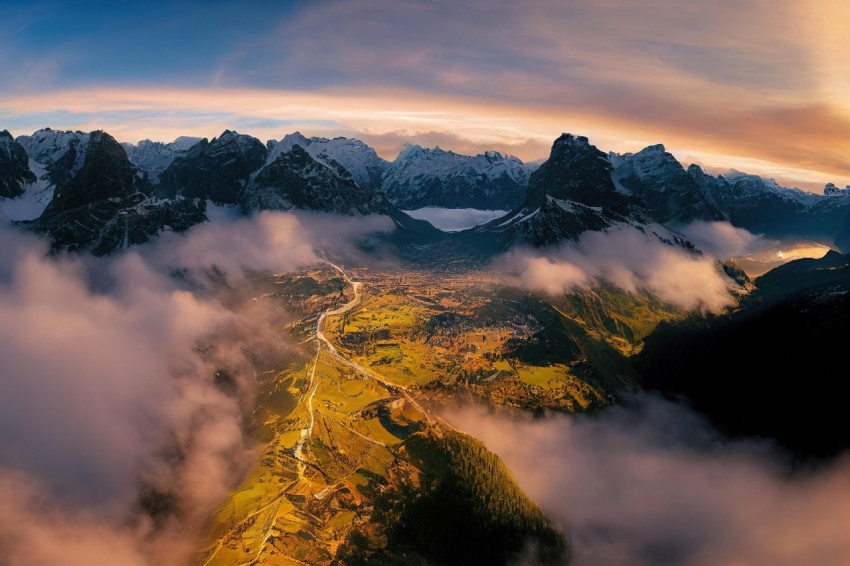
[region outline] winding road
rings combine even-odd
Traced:
[[[323,258],[324,262],[340,273],[345,280],[352,286],[354,293],[354,298],[348,303],[336,309],[325,311],[320,315],[317,325],[316,336],[320,342],[326,346],[330,352],[337,360],[369,378],[380,383],[391,392],[400,392],[404,398],[424,416],[429,426],[433,426],[436,421],[408,392],[405,386],[389,382],[378,374],[364,367],[359,364],[340,355],[334,345],[329,342],[322,331],[322,323],[328,315],[344,314],[358,305],[361,300],[361,282],[351,280],[343,268]]]

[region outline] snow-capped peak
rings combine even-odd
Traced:
[[[447,208],[473,208],[483,206],[510,209],[521,203],[532,167],[528,167],[516,157],[503,155],[495,150],[472,156],[460,154],[439,148],[424,148],[416,143],[405,146],[385,173],[382,188],[390,200],[400,206],[412,209],[427,206],[435,206]]]
[[[306,151],[308,147],[312,144],[312,140],[305,137],[298,131],[286,135],[279,141],[270,140],[268,145],[269,151],[267,158],[267,163],[273,162],[282,154],[290,152],[295,145],[299,145]]]
[[[16,141],[23,146],[29,158],[42,165],[51,165],[60,159],[73,147],[75,151],[75,158],[71,168],[72,173],[78,172],[84,163],[86,148],[91,135],[78,131],[57,131],[46,128],[35,132],[30,136],[19,136]]]
[[[186,136],[180,136],[165,146],[176,152],[186,152],[203,139],[202,137]]]
[[[182,136],[167,144],[146,139],[140,141],[135,145],[127,143],[122,143],[130,161],[140,170],[146,173],[152,182],[156,182],[161,174],[175,159],[184,155],[195,145],[204,138]]]
[[[338,137],[331,139],[320,137],[307,138],[298,131],[286,135],[272,147],[267,158],[267,163],[274,162],[280,155],[290,152],[296,144],[303,149],[312,157],[321,163],[333,169],[335,163],[347,170],[357,185],[363,188],[371,187],[375,189],[380,183],[380,179],[387,167],[388,163],[377,155],[375,150],[360,140],[342,137]]]
[[[458,174],[484,175],[491,179],[506,175],[515,181],[522,184],[526,183],[531,170],[522,161],[513,156],[504,156],[496,151],[490,151],[472,156],[460,154],[437,147],[433,148],[424,148],[415,144],[409,144],[404,147],[392,165],[388,175],[401,171],[414,175],[424,174],[441,177],[446,177]]]

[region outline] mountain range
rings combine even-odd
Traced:
[[[103,130],[86,133],[45,129],[16,139],[0,131],[0,217],[50,238],[55,252],[106,255],[214,220],[223,213],[248,216],[266,210],[316,211],[346,216],[388,215],[397,230],[370,240],[395,246],[400,261],[368,261],[353,267],[332,257],[300,270],[276,274],[252,271],[233,283],[215,269],[196,275],[171,272],[181,284],[221,295],[223,303],[264,320],[256,346],[224,332],[193,343],[213,392],[244,403],[247,411],[230,416],[257,448],[217,503],[198,542],[197,563],[460,564],[566,563],[579,529],[565,533],[520,488],[506,466],[486,446],[439,418],[440,406],[473,401],[505,414],[598,413],[614,403],[628,409],[645,389],[688,402],[726,434],[770,439],[805,465],[845,453],[850,443],[840,387],[844,345],[850,338],[850,256],[832,250],[822,258],[792,261],[752,280],[733,263],[704,258],[685,234],[692,223],[721,221],[772,237],[815,239],[838,248],[850,246],[850,190],[826,185],[823,196],[781,187],[772,180],[740,173],[713,176],[694,164],[686,168],[659,144],[628,154],[605,153],[581,136],[564,134],[554,141],[548,158],[535,166],[496,152],[470,156],[409,145],[390,163],[361,140],[308,138],[296,132],[268,142],[227,130],[213,139],[182,137],[170,143],[121,144]],[[141,485],[136,508],[157,529],[183,518],[184,487]],[[427,207],[505,211],[499,218],[456,233],[444,232],[410,214]],[[659,291],[668,286],[678,292],[713,276],[724,299],[715,310],[706,303],[691,307]],[[530,279],[559,277],[568,281],[595,277],[592,283],[549,288],[528,284]],[[177,471],[187,460],[177,445],[163,456]],[[631,249],[617,234],[635,235],[643,244]],[[237,347],[245,349],[245,363],[228,360]],[[539,270],[511,272],[524,259]],[[596,273],[581,263],[604,256]],[[663,271],[672,274],[654,287],[650,279]],[[581,247],[598,235],[603,244]]]
[[[54,131],[48,128],[15,139],[7,132],[0,132],[0,209],[7,217],[51,238],[55,248],[104,254],[147,241],[162,231],[182,231],[208,218],[207,206],[225,206],[247,215],[262,210],[311,210],[350,215],[387,214],[404,229],[430,240],[447,236],[401,211],[430,207],[510,211],[505,215],[471,231],[504,247],[520,241],[540,246],[574,238],[588,230],[602,230],[621,223],[676,229],[694,221],[728,220],[733,225],[772,237],[813,238],[842,250],[850,247],[850,190],[827,185],[823,196],[778,186],[773,180],[740,173],[712,176],[695,164],[686,169],[660,144],[632,154],[604,153],[580,136],[565,134],[554,141],[549,158],[536,167],[493,151],[473,156],[409,145],[390,163],[361,141],[347,138],[307,138],[298,132],[264,143],[253,137],[227,130],[213,140],[183,137],[167,144],[145,140],[135,145],[121,144],[105,132]]]

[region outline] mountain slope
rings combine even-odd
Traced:
[[[846,374],[840,370],[847,362],[842,345],[850,341],[850,257],[832,253],[819,260],[798,260],[784,265],[756,280],[757,289],[738,312],[726,316],[698,317],[672,325],[662,324],[647,338],[644,350],[635,360],[644,385],[668,394],[687,397],[696,408],[709,416],[722,428],[731,433],[764,436],[775,439],[802,457],[828,457],[850,447],[850,428],[843,396],[836,394],[846,383]]]
[[[618,185],[638,199],[652,219],[662,224],[684,225],[697,220],[710,221],[721,220],[722,216],[706,199],[696,182],[685,170],[678,161],[660,144],[648,147],[637,153],[620,156],[609,154],[609,158],[614,166],[613,178]]]
[[[302,146],[295,144],[286,152],[278,153],[273,161],[265,165],[252,178],[240,200],[244,211],[303,209],[330,212],[341,214],[367,214],[379,211],[381,198],[372,190],[358,185],[345,168],[334,161],[321,162],[311,156]]]
[[[192,146],[184,156],[177,158],[161,173],[158,192],[162,195],[170,198],[178,195],[188,198],[210,199],[217,204],[237,204],[251,174],[259,169],[265,162],[268,152],[267,148],[256,138],[225,130],[221,135],[211,141],[203,140]]]
[[[92,253],[96,255],[105,255],[132,245],[144,243],[164,229],[182,231],[206,219],[203,204],[185,200],[160,201],[149,198],[150,186],[138,177],[122,146],[105,132],[98,131],[88,134],[61,132],[47,132],[34,136],[29,145],[36,159],[41,159],[46,169],[45,177],[57,181],[51,201],[38,218],[25,223],[30,229],[50,237],[54,249]]]
[[[843,249],[850,245],[848,227],[850,223],[850,199],[828,192],[822,195],[781,187],[774,180],[735,172],[715,177],[706,173],[697,165],[691,165],[687,170],[708,201],[716,208],[734,225],[753,232],[776,238],[791,237],[813,239],[827,243],[834,243]]]
[[[58,184],[52,200],[42,215],[48,216],[80,207],[98,200],[127,198],[134,190],[134,169],[127,158],[125,151],[111,136],[101,131],[91,132],[88,137],[81,165],[78,170],[63,183]]]
[[[503,243],[526,242],[539,247],[574,238],[586,230],[602,230],[623,222],[628,222],[631,211],[627,197],[617,190],[611,178],[612,167],[606,155],[590,144],[585,137],[564,134],[553,143],[549,159],[530,175],[526,197],[521,207],[506,215],[474,230],[480,233],[495,233]]]
[[[23,194],[25,184],[35,182],[36,177],[29,168],[28,157],[24,148],[14,140],[8,131],[2,130],[0,134],[0,199],[17,197]]]
[[[378,156],[374,149],[359,140],[341,137],[330,139],[318,137],[306,138],[299,132],[286,135],[283,139],[272,146],[269,153],[268,162],[276,160],[280,154],[290,152],[293,146],[298,145],[312,157],[321,163],[334,167],[333,163],[345,169],[353,180],[360,188],[374,190],[380,187],[382,177],[389,164]]]

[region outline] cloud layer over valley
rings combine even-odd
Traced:
[[[497,416],[480,409],[464,408],[447,415],[451,423],[482,440],[510,466],[522,488],[557,522],[569,531],[576,565],[638,566],[656,564],[708,565],[717,564],[845,564],[850,562],[850,540],[846,535],[850,526],[850,454],[822,469],[789,474],[788,460],[772,443],[756,440],[731,440],[722,436],[690,409],[645,393],[597,416],[572,417],[557,415],[536,419]]]
[[[244,431],[255,396],[254,361],[264,356],[285,359],[296,355],[285,341],[286,313],[269,301],[254,301],[231,291],[225,297],[205,274],[213,265],[226,273],[229,292],[242,276],[242,268],[288,271],[317,262],[316,248],[331,246],[343,253],[356,253],[350,241],[393,225],[387,218],[340,219],[324,216],[263,213],[254,219],[198,226],[183,236],[171,235],[111,258],[48,257],[45,241],[0,223],[0,359],[4,360],[0,388],[0,426],[5,432],[0,442],[0,553],[7,564],[91,564],[108,555],[112,564],[182,563],[196,550],[197,530],[254,460],[255,447]],[[212,378],[221,369],[231,376],[233,384],[224,388]],[[175,269],[189,270],[175,279]]]

